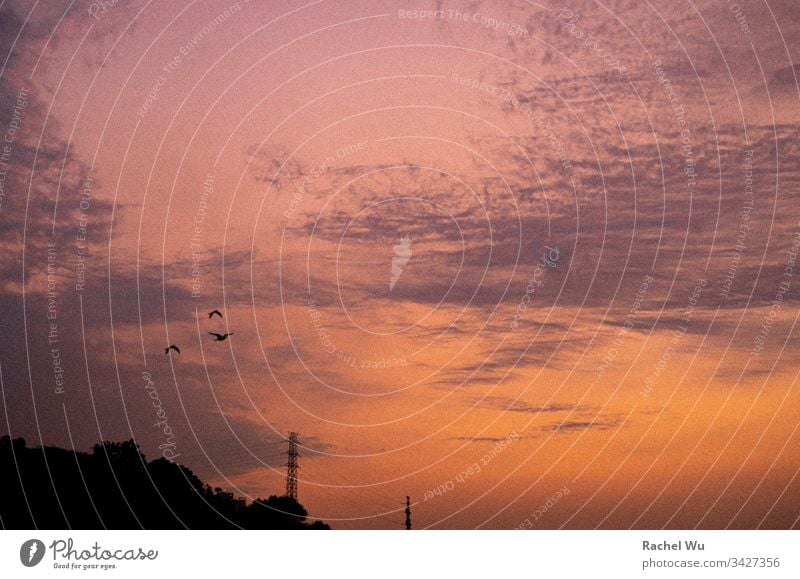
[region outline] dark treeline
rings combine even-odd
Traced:
[[[212,489],[185,467],[162,458],[148,462],[133,440],[96,444],[90,454],[56,447],[27,447],[24,439],[5,436],[0,439],[0,526],[7,529],[184,529],[329,529],[327,525],[319,521],[306,523],[307,512],[299,502],[286,496],[271,496],[248,504],[219,488]]]

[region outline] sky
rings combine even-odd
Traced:
[[[0,264],[2,416],[0,432],[34,443],[86,450],[99,441],[135,439],[148,458],[172,457],[211,484],[250,499],[284,492],[288,432],[300,433],[299,499],[313,517],[340,529],[398,529],[410,496],[414,528],[457,529],[797,528],[800,524],[800,458],[797,309],[800,272],[799,18],[792,0],[612,1],[326,1],[26,2],[0,3]],[[233,333],[220,343],[207,332]]]

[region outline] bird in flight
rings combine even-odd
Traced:
[[[208,316],[209,319],[213,317],[214,315],[218,315],[221,319],[223,317],[220,311],[216,309],[215,309],[209,313]]]
[[[233,332],[222,334],[220,334],[212,332],[207,333],[215,337],[215,341],[225,341],[229,336],[233,335]]]
[[[168,351],[173,350],[179,354],[180,354],[180,350],[177,346],[173,344],[166,348],[165,348],[164,352],[166,356],[170,352]]]

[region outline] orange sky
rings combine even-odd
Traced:
[[[251,498],[283,492],[285,434],[297,430],[302,441],[299,498],[311,514],[338,528],[401,528],[406,494],[412,497],[416,528],[789,528],[799,526],[797,341],[798,155],[798,15],[791,1],[742,2],[740,19],[723,1],[662,5],[634,2],[274,2],[231,2],[120,2],[100,11],[89,3],[5,2],[0,9],[4,56],[0,129],[12,135],[0,213],[5,247],[2,294],[10,337],[0,355],[4,412],[3,431],[35,442],[87,449],[99,439],[135,438],[149,458],[157,458],[162,441],[141,375],[151,375],[177,440],[180,461],[205,480]],[[52,369],[51,323],[55,323],[64,382],[60,393]],[[235,331],[225,343],[212,343],[206,331]],[[85,284],[76,291],[78,260],[86,265]],[[163,356],[170,343],[180,344],[181,355]],[[214,307],[224,312],[224,320],[206,318]],[[48,242],[55,257],[48,279]],[[48,320],[48,290],[56,313]]]

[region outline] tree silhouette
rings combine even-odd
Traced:
[[[0,525],[7,529],[49,528],[54,529],[183,529],[329,529],[328,525],[319,521],[306,524],[307,510],[294,499],[282,496],[257,499],[250,504],[219,487],[212,489],[187,468],[162,458],[148,462],[134,440],[119,442],[104,441],[94,446],[90,454],[54,447],[28,447],[23,439],[3,436],[0,441]]]

